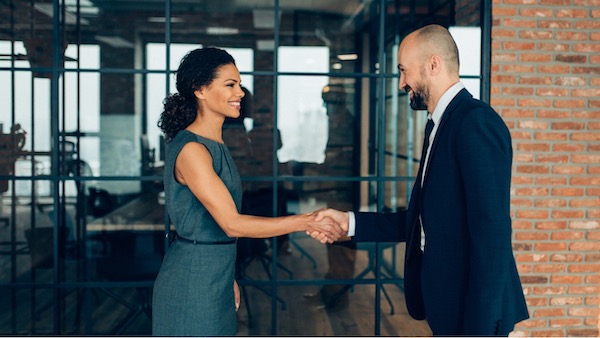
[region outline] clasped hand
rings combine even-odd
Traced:
[[[322,243],[332,243],[347,235],[349,224],[349,218],[348,213],[333,209],[328,209],[324,208],[315,211],[307,215],[312,219],[306,232],[308,235]]]

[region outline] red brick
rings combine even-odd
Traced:
[[[534,85],[551,85],[553,82],[553,78],[549,76],[540,76],[540,74],[536,74],[535,76],[525,76],[523,75],[519,77],[519,84]]]
[[[579,273],[596,272],[600,272],[600,265],[598,264],[579,264],[575,265],[570,265],[568,268],[568,272],[571,273]]]
[[[577,141],[599,141],[600,139],[600,133],[595,133],[589,132],[591,133],[573,133],[571,137],[572,140]]]
[[[521,188],[516,190],[517,195],[520,196],[547,196],[549,193],[549,189],[544,187],[537,187],[535,188]]]
[[[534,17],[538,18],[543,17],[554,17],[554,14],[552,9],[539,8],[524,7],[526,8],[522,8],[519,12],[520,16],[525,17]]]
[[[554,132],[556,133],[546,132],[536,132],[534,138],[539,141],[563,141],[567,140],[567,135],[566,133],[562,133]]]
[[[587,82],[585,78],[572,76],[567,76],[563,77],[560,77],[556,79],[556,84],[562,86],[583,86],[587,84]]]
[[[548,277],[546,276],[539,276],[525,275],[521,275],[520,278],[522,284],[544,284],[548,282]]]
[[[509,27],[522,28],[535,28],[536,24],[535,22],[528,18],[523,19],[513,18],[504,18],[501,20],[502,24],[502,27],[511,28]]]
[[[584,238],[583,233],[579,232],[553,232],[551,236],[552,241],[553,240],[561,241],[568,240],[578,240]]]
[[[580,144],[568,143],[563,143],[559,144],[555,144],[552,146],[552,150],[556,152],[580,152],[584,150],[584,145]]]
[[[544,243],[536,243],[534,247],[536,251],[564,251],[568,248],[566,243],[556,242],[546,242]]]
[[[571,243],[569,246],[569,250],[574,251],[599,251],[600,249],[600,242],[574,242],[576,243]]]
[[[502,89],[502,94],[505,95],[526,96],[530,96],[534,93],[533,88],[519,87],[506,87]]]
[[[556,122],[551,124],[551,128],[555,130],[580,130],[585,128],[585,123],[583,122]]]
[[[543,20],[538,20],[538,25],[540,28],[549,29],[566,29],[571,28],[571,21],[567,20],[563,20],[553,19],[546,20],[542,19]]]
[[[566,219],[581,218],[585,216],[585,211],[581,210],[553,210],[551,214],[553,219]]]
[[[564,319],[551,319],[550,322],[550,326],[553,327],[581,326],[583,324],[583,320],[578,318],[566,318]]]
[[[534,337],[565,337],[565,334],[563,330],[532,330],[530,334]]]
[[[551,276],[550,280],[552,284],[580,284],[583,280],[583,276],[569,275],[567,276]]]
[[[565,43],[558,43],[554,42],[556,43],[541,43],[538,45],[538,49],[541,50],[551,51],[558,52],[569,52],[570,50],[570,45]]]
[[[598,308],[596,307],[578,307],[574,308],[569,308],[569,316],[598,316]]]
[[[574,337],[598,337],[599,330],[598,329],[590,328],[568,328],[565,336]]]
[[[542,287],[534,287],[533,289],[533,293],[537,295],[558,295],[563,294],[566,292],[567,288],[563,286],[546,286]]]
[[[531,319],[520,323],[518,325],[526,328],[545,327],[546,325],[546,321],[544,320],[535,320]]]
[[[586,106],[586,100],[581,100],[567,99],[563,100],[555,99],[552,106],[556,108],[582,108]]]
[[[545,143],[518,143],[517,146],[517,150],[522,151],[545,152],[550,150],[550,145]]]
[[[554,208],[563,207],[567,205],[567,201],[563,199],[546,199],[544,200],[536,200],[534,203],[535,207]]]
[[[517,218],[534,219],[547,219],[549,216],[549,212],[546,210],[521,210],[517,211]]]
[[[517,166],[517,171],[518,173],[537,174],[545,174],[550,173],[550,168],[551,167],[538,165],[539,166],[530,165],[526,165],[528,166],[522,165],[524,166]]]
[[[532,223],[528,221],[518,220],[513,220],[512,225],[512,229],[519,230],[526,230],[531,229],[533,228]]]
[[[541,185],[564,185],[567,183],[567,179],[563,177],[540,177],[536,178],[535,183]]]
[[[511,206],[528,207],[529,207],[533,206],[533,202],[531,200],[527,199],[520,199],[512,198],[510,202]],[[566,205],[566,202],[565,203]]]
[[[583,41],[588,40],[588,33],[586,32],[565,31],[557,31],[555,36],[557,40],[578,41],[576,40]]]
[[[555,196],[583,196],[584,194],[584,190],[580,188],[553,188],[552,191],[552,195]]]
[[[574,18],[587,18],[589,17],[588,10],[582,9],[565,8],[557,10],[555,14],[557,18],[563,17]]]
[[[553,173],[556,174],[580,174],[585,173],[585,169],[584,167],[576,166],[554,166],[553,169]]]
[[[550,261],[557,262],[579,262],[583,261],[583,259],[582,255],[578,254],[554,254],[550,256]]]
[[[600,89],[590,88],[585,88],[583,89],[573,89],[572,92],[573,96],[588,97],[596,97],[600,96]]]
[[[582,155],[574,154],[572,157],[572,161],[576,163],[600,163],[600,155]]]
[[[562,230],[567,228],[567,223],[564,221],[553,221],[551,222],[537,222],[536,225],[536,229],[543,230]]]
[[[600,294],[600,286],[570,286],[568,289],[568,293],[571,294]]]
[[[600,45],[596,44],[591,44],[587,43],[585,44],[577,44],[573,46],[573,50],[576,52],[585,53],[595,53],[600,52]]]
[[[596,198],[592,199],[578,199],[572,200],[569,202],[569,206],[577,208],[583,207],[596,208],[600,208],[600,199]]]
[[[556,297],[550,299],[550,305],[576,305],[583,304],[583,298],[581,297]]]
[[[566,309],[556,308],[544,308],[533,311],[533,317],[562,317],[566,315],[567,313]]]
[[[565,265],[563,264],[536,264],[533,271],[537,273],[555,273],[564,272],[565,270]]]
[[[519,232],[515,234],[515,239],[518,240],[548,240],[548,235],[547,233],[533,232]]]
[[[531,297],[531,296],[526,298],[526,302],[528,306],[532,307],[539,306],[547,306],[548,302],[548,298],[546,297]],[[530,321],[532,320],[528,320],[528,322]]]

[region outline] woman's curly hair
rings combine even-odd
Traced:
[[[164,108],[158,122],[158,126],[164,134],[166,142],[170,142],[176,135],[179,131],[184,129],[194,121],[197,115],[198,105],[194,92],[202,87],[210,84],[215,78],[220,67],[229,64],[235,64],[233,57],[224,50],[210,47],[193,50],[183,57],[176,73],[176,83],[177,93],[168,95],[163,101]]]

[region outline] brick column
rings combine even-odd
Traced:
[[[514,153],[512,192],[512,206],[514,249],[532,319],[519,324],[514,335],[549,336],[599,336],[598,326],[600,289],[600,2],[596,0],[493,0],[492,57],[492,82],[491,105],[502,115],[512,132]]]

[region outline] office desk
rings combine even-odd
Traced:
[[[86,229],[89,232],[116,231],[157,231],[164,230],[165,224],[165,211],[164,204],[159,203],[157,194],[150,193],[141,196],[114,210],[105,216],[97,218],[87,224]]]

